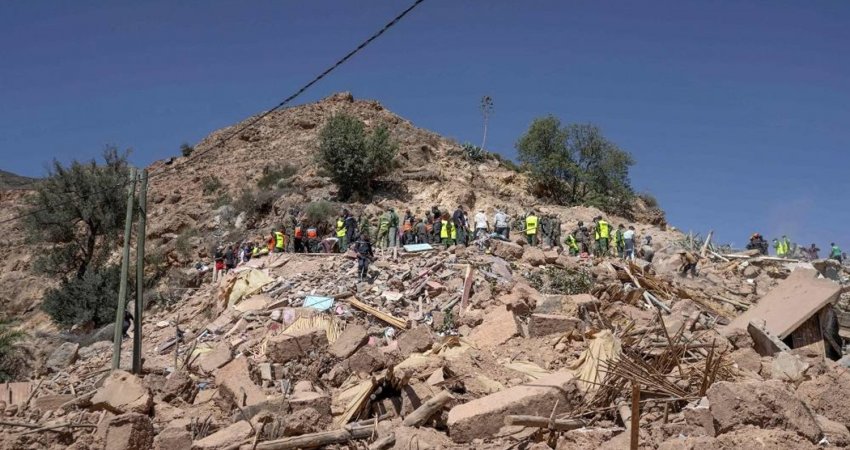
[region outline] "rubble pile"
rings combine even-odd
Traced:
[[[748,448],[763,442],[774,448],[844,447],[850,443],[850,414],[834,391],[850,389],[850,371],[827,357],[831,339],[806,327],[840,298],[841,285],[819,275],[817,269],[783,261],[752,261],[720,255],[704,259],[697,279],[676,276],[673,250],[661,250],[655,263],[572,257],[552,249],[541,250],[543,262],[529,261],[525,245],[494,241],[488,248],[438,248],[421,253],[387,252],[372,265],[368,280],[358,281],[353,254],[277,254],[250,261],[212,284],[209,280],[174,305],[149,312],[144,320],[143,373],[130,374],[132,340],[122,343],[121,370],[111,370],[112,342],[102,341],[84,346],[68,343],[54,349],[48,375],[3,397],[0,424],[0,448],[155,449],[418,448],[626,448],[634,437],[642,448]],[[795,317],[768,313],[776,301],[796,301]],[[562,281],[577,274],[587,278],[587,285]],[[763,276],[752,290],[739,287]]]

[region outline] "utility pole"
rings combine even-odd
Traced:
[[[131,168],[130,173],[131,182],[128,191],[127,209],[125,221],[125,229],[123,246],[122,263],[120,275],[120,283],[118,299],[116,311],[116,318],[114,334],[114,342],[112,364],[112,369],[118,369],[120,365],[120,360],[121,344],[123,336],[122,327],[126,303],[126,298],[128,271],[130,252],[130,244],[135,192],[137,177],[135,168]]]
[[[140,176],[141,182],[139,193],[139,219],[137,231],[137,248],[136,252],[137,256],[136,275],[136,294],[134,324],[134,337],[132,370],[134,374],[140,374],[142,369],[142,320],[144,304],[144,268],[145,246],[146,220],[146,200],[148,173],[146,169],[143,169]]]

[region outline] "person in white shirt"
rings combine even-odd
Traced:
[[[474,239],[479,239],[482,234],[486,235],[489,228],[489,225],[485,214],[483,209],[478,211],[474,217],[475,230],[474,235]]]
[[[495,232],[500,235],[505,239],[509,239],[509,234],[510,230],[509,223],[509,219],[507,215],[500,210],[497,210],[494,219],[494,224]]]
[[[629,226],[628,230],[623,232],[623,236],[625,252],[625,260],[635,260],[635,246],[634,244],[635,230],[633,226]]]

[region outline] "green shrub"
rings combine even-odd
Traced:
[[[59,287],[48,290],[43,297],[42,308],[56,323],[67,327],[92,321],[96,328],[115,321],[115,317],[119,287],[120,267],[115,265],[88,270],[82,278],[75,278],[62,282]],[[127,299],[133,298],[131,281],[128,285]]]
[[[194,151],[194,147],[185,142],[180,145],[180,149],[182,156],[187,157],[191,155]]]
[[[223,186],[222,182],[218,177],[214,176],[206,176],[202,181],[202,191],[205,196],[208,196],[214,193],[219,191]]]
[[[330,202],[323,200],[308,203],[305,209],[305,216],[308,223],[316,225],[329,222],[335,219],[337,211],[334,205]]]
[[[482,162],[486,160],[489,153],[485,151],[480,147],[479,147],[467,142],[462,145],[461,149],[464,156],[467,160],[474,162]]]
[[[544,294],[571,295],[586,293],[590,292],[594,284],[592,276],[586,272],[579,270],[558,268],[549,266],[544,269],[531,272],[525,275],[531,286]]]
[[[19,344],[28,336],[25,332],[14,329],[11,323],[0,320],[0,382],[7,382],[22,378],[29,364],[30,356],[28,351]]]
[[[356,193],[368,198],[372,194],[373,184],[378,178],[391,172],[393,168],[398,146],[391,138],[388,128],[382,126],[367,135],[363,122],[352,116],[344,114],[337,114],[330,119],[320,132],[320,144],[316,162],[330,177],[339,189],[339,197],[344,200]]]
[[[636,195],[644,202],[644,204],[649,208],[655,208],[659,207],[659,203],[657,199],[651,194],[647,192],[643,192]]]
[[[192,253],[193,248],[191,240],[197,236],[197,230],[189,228],[183,231],[179,234],[175,240],[175,249],[180,257],[183,259],[189,259],[193,256]]]
[[[261,177],[257,182],[257,187],[262,190],[266,190],[277,187],[283,187],[282,184],[297,173],[297,169],[293,166],[288,164],[277,167],[265,167]]]
[[[271,213],[274,202],[278,196],[277,191],[255,191],[245,188],[233,203],[233,208],[237,214],[244,212],[249,223],[253,223],[259,218]]]

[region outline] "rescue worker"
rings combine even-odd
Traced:
[[[415,220],[413,215],[410,210],[407,210],[402,224],[402,245],[414,244],[414,228]]]
[[[347,244],[346,240],[348,233],[346,227],[345,221],[348,211],[344,209],[341,214],[336,220],[335,235],[337,239],[339,253],[344,253],[347,248]]]
[[[679,268],[679,272],[681,276],[686,277],[689,272],[693,276],[691,277],[696,277],[697,275],[696,269],[699,257],[696,253],[688,251],[681,251],[679,252],[681,264]]]
[[[768,255],[768,244],[766,240],[758,233],[754,233],[750,238],[750,240],[746,247],[749,250],[757,250],[763,255]]]
[[[780,241],[783,247],[785,257],[791,257],[792,251],[792,245],[790,239],[785,235],[783,235]]]
[[[388,211],[382,214],[379,219],[378,224],[378,247],[382,249],[387,248],[389,241],[389,227],[390,219]]]
[[[486,236],[489,228],[489,224],[487,218],[483,209],[480,209],[474,217],[474,222],[475,228],[474,235],[474,239],[479,239],[483,236]]]
[[[426,226],[426,222],[420,217],[416,219],[414,227],[414,240],[416,244],[421,244],[428,243],[428,238],[429,234]]]
[[[574,233],[569,234],[566,238],[564,242],[567,246],[570,255],[575,256],[580,253],[580,249],[574,231]]]
[[[831,247],[829,259],[838,260],[836,261],[842,262],[843,260],[843,255],[841,249],[834,243],[830,243]]]
[[[629,226],[627,230],[622,233],[623,247],[624,248],[623,257],[628,260],[635,261],[635,231],[634,226]]]
[[[773,246],[777,257],[785,257],[786,253],[786,251],[783,242],[779,240],[775,237],[772,241]]]
[[[306,245],[308,253],[318,253],[318,245],[319,241],[318,230],[314,225],[310,224],[306,231],[306,236],[307,240]]]
[[[544,214],[539,217],[538,222],[538,241],[544,248],[551,247],[550,237],[551,233],[549,216],[548,214]]]
[[[526,235],[527,243],[532,246],[537,245],[538,221],[538,217],[533,209],[525,218],[524,230]]]
[[[358,263],[358,280],[362,281],[368,278],[368,268],[371,262],[375,258],[371,242],[368,234],[361,234],[355,245],[355,251],[357,255]]]
[[[599,255],[606,258],[609,254],[608,250],[610,234],[610,228],[608,222],[604,220],[601,216],[597,216],[596,221],[597,250]]]
[[[347,252],[351,244],[357,241],[358,235],[358,226],[357,219],[346,209],[344,210],[345,218],[344,223],[346,231],[345,241],[345,245],[341,247],[341,252]]]
[[[443,213],[440,222],[440,236],[441,242],[444,246],[448,247],[454,244],[453,243],[452,236],[456,234],[454,230],[454,225],[447,213]]]
[[[816,246],[813,242],[808,250],[809,257],[811,260],[815,260],[819,259],[819,253],[820,249]]]
[[[304,227],[302,222],[299,218],[296,223],[293,229],[293,251],[297,253],[302,253],[305,251],[304,244]]]
[[[129,338],[128,331],[130,327],[131,323],[134,319],[133,315],[127,310],[125,308],[122,324],[122,336],[125,338]]]
[[[361,218],[360,223],[360,229],[359,234],[361,237],[365,235],[370,237],[370,243],[372,238],[372,229],[371,222],[372,218],[371,214],[366,216],[365,220]]]
[[[273,251],[276,253],[281,253],[285,251],[285,236],[283,232],[273,229],[272,228],[272,233],[274,241],[274,247]]]
[[[497,210],[494,217],[494,224],[495,232],[500,235],[506,240],[509,240],[510,232],[510,220],[508,216],[501,210]]]
[[[625,228],[623,224],[619,224],[617,228],[613,234],[613,240],[614,255],[623,259],[625,251],[624,236]]]
[[[551,222],[551,237],[552,245],[558,248],[562,248],[561,239],[562,234],[561,229],[561,221],[558,215],[552,215],[550,220]]]
[[[588,242],[589,237],[588,237],[586,228],[584,225],[583,221],[578,221],[576,228],[572,232],[570,236],[576,241],[577,245],[577,254],[587,253],[589,249]]]
[[[654,250],[651,244],[651,236],[648,235],[644,237],[644,242],[640,250],[640,254],[641,258],[649,262],[652,262],[654,255]]]
[[[466,246],[466,231],[467,227],[466,220],[464,212],[462,205],[458,205],[457,209],[453,212],[452,219],[456,236],[455,242]]]

